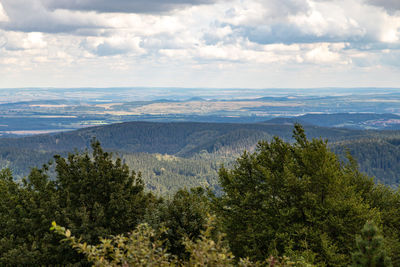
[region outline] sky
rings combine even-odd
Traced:
[[[400,87],[400,0],[111,0],[0,0],[0,88],[29,87],[107,87],[130,86],[169,87],[248,88],[371,87]]]

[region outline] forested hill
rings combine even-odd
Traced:
[[[312,125],[324,127],[330,127],[354,129],[360,129],[391,130],[400,130],[400,116],[395,114],[391,114],[363,113],[336,113],[334,114],[308,114],[300,116],[292,117],[284,118],[286,117],[281,117],[273,119],[267,121],[268,123],[285,124],[289,124],[297,122],[303,125]]]
[[[0,168],[10,167],[17,178],[28,174],[31,167],[40,166],[50,160],[54,154],[64,155],[75,150],[89,149],[92,138],[97,138],[105,150],[117,152],[132,169],[142,172],[148,188],[162,193],[174,191],[184,186],[208,185],[212,186],[217,184],[217,172],[221,163],[229,164],[245,150],[252,151],[259,140],[270,140],[274,136],[278,136],[287,141],[292,141],[293,122],[281,121],[281,124],[270,122],[247,124],[175,122],[166,123],[146,122],[132,122],[87,128],[75,131],[18,138],[0,138]],[[340,128],[328,128],[309,125],[305,125],[305,130],[309,138],[317,138],[321,137],[329,140],[330,145],[334,151],[343,156],[347,147],[359,162],[361,170],[371,176],[375,176],[377,181],[391,185],[398,185],[400,181],[400,131],[377,131],[355,130]],[[173,155],[174,157],[160,157],[159,154]],[[138,153],[157,154],[146,156]]]
[[[358,140],[338,142],[333,144],[333,150],[336,154],[345,155],[347,149],[355,159],[356,158],[360,166],[360,171],[366,173],[371,176],[374,176],[377,181],[384,184],[398,186],[400,183],[400,138],[374,138],[370,139],[367,138]]]
[[[0,138],[0,149],[32,149],[52,152],[78,150],[89,148],[91,139],[95,137],[101,142],[103,147],[107,149],[129,152],[163,153],[184,156],[188,156],[201,150],[212,152],[222,147],[240,145],[246,147],[248,142],[254,144],[255,140],[267,139],[273,136],[279,136],[286,140],[291,139],[293,125],[266,123],[243,124],[221,123],[201,123],[179,122],[166,123],[144,122],[129,122],[88,128],[75,131],[55,134],[39,135],[20,138]],[[377,134],[373,132],[368,132],[359,130],[335,129],[312,126],[306,126],[305,129],[309,137],[320,137],[327,138],[332,142],[340,140],[355,139]]]

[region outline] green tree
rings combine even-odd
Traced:
[[[383,237],[379,233],[377,226],[371,221],[367,221],[362,230],[361,235],[356,236],[357,251],[352,254],[353,263],[352,266],[357,267],[391,267],[392,265],[391,259],[388,257],[386,252],[384,248],[384,241]]]
[[[209,202],[204,189],[199,187],[200,188],[194,188],[189,191],[187,190],[180,190],[174,195],[172,199],[166,202],[161,208],[157,218],[159,221],[158,225],[154,225],[155,229],[162,227],[166,227],[166,231],[162,234],[162,238],[166,240],[166,244],[169,252],[177,256],[182,259],[187,258],[189,254],[185,250],[185,245],[183,241],[184,238],[195,240],[200,236],[202,230],[204,230],[207,221],[207,217],[210,211]]]
[[[98,236],[106,236],[112,234],[127,232],[135,227],[142,219],[147,209],[151,207],[152,201],[156,199],[149,193],[144,193],[144,186],[141,177],[134,172],[130,172],[129,168],[118,158],[114,161],[111,154],[103,151],[98,141],[93,141],[92,146],[93,152],[91,157],[88,153],[80,154],[69,154],[68,158],[66,159],[59,156],[55,156],[57,178],[56,183],[57,191],[59,198],[59,204],[62,211],[64,220],[60,221],[66,225],[77,234],[82,235],[83,239],[89,242],[96,242]]]
[[[382,185],[377,184],[366,196],[367,201],[368,200],[370,206],[375,209],[380,211],[382,220],[380,224],[379,224],[382,230],[382,233],[385,237],[385,248],[387,252],[391,259],[394,266],[400,266],[400,189],[395,190],[389,187]]]
[[[65,159],[55,155],[55,165],[56,177],[52,180],[48,174],[48,166],[38,169],[32,169],[30,175],[19,184],[13,181],[11,174],[7,171],[1,171],[0,176],[0,227],[0,265],[44,265],[67,264],[79,262],[85,263],[84,258],[66,245],[59,245],[59,236],[49,232],[48,227],[52,221],[59,221],[81,236],[83,241],[90,243],[98,242],[98,236],[107,236],[125,233],[134,228],[143,219],[146,212],[151,209],[156,199],[152,194],[144,192],[144,188],[140,175],[130,172],[127,166],[118,159],[114,161],[109,153],[103,151],[98,141],[92,141],[92,147],[93,151],[91,156],[88,152],[71,154]]]
[[[53,182],[48,179],[43,170],[33,169],[28,177],[21,185],[13,181],[11,174],[8,170],[2,171],[0,186],[1,194],[0,198],[1,206],[0,214],[1,218],[0,239],[0,265],[40,265],[44,263],[52,263],[56,262],[60,255],[68,255],[68,251],[76,256],[79,255],[65,246],[59,246],[59,238],[48,232],[47,228],[51,222],[51,218],[57,216],[60,212]]]
[[[379,213],[371,209],[357,189],[366,187],[370,180],[356,172],[352,164],[344,165],[328,147],[326,141],[319,139],[308,140],[301,125],[295,125],[294,134],[295,143],[285,142],[276,137],[270,142],[259,142],[256,153],[250,154],[246,152],[238,159],[232,170],[221,169],[219,175],[224,194],[214,200],[215,207],[221,219],[221,225],[226,233],[233,253],[238,257],[248,257],[262,261],[266,255],[288,255],[292,257],[303,258],[310,262],[332,265],[345,265],[351,262],[350,252],[354,247],[353,241],[354,235],[369,218],[374,218],[379,221]]]

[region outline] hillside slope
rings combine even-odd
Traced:
[[[272,119],[267,121],[268,123],[285,124],[291,124],[295,122],[301,123],[303,125],[313,125],[323,127],[335,127],[353,129],[359,129],[390,130],[400,130],[400,116],[395,114],[387,114],[365,113],[337,113],[333,114],[308,114],[300,116],[287,118],[283,117]]]
[[[58,152],[59,151],[70,151],[74,149],[82,150],[89,148],[90,140],[95,137],[101,142],[103,147],[107,149],[129,152],[137,152],[158,153],[177,154],[185,156],[195,148],[198,150],[210,148],[210,144],[222,142],[224,146],[229,145],[233,146],[237,142],[242,142],[249,137],[266,138],[273,136],[279,136],[287,140],[291,138],[293,125],[287,125],[268,123],[239,124],[227,123],[201,123],[179,122],[164,123],[148,122],[128,122],[87,128],[69,132],[64,132],[55,134],[39,135],[20,138],[4,138],[0,139],[0,149],[29,149]],[[355,139],[371,135],[372,133],[359,130],[337,129],[332,129],[315,126],[306,126],[305,128],[309,137],[320,137],[327,138],[332,141],[348,139]]]
[[[245,150],[254,151],[258,140],[269,140],[274,136],[279,136],[286,140],[291,140],[293,125],[287,121],[282,124],[268,122],[264,123],[244,124],[216,123],[175,123],[131,122],[83,129],[75,131],[55,134],[41,135],[19,138],[0,138],[0,168],[8,167],[13,170],[15,177],[21,177],[28,174],[31,167],[39,167],[50,160],[53,154],[60,154],[64,156],[75,150],[82,151],[89,148],[92,138],[97,138],[105,150],[117,152],[132,169],[142,172],[149,189],[162,193],[174,191],[180,187],[191,187],[197,185],[209,185],[213,187],[217,186],[217,171],[221,163],[229,164]],[[360,164],[361,170],[386,184],[395,185],[399,184],[400,149],[398,145],[400,138],[400,131],[373,131],[353,130],[341,128],[329,128],[305,125],[306,135],[311,138],[327,138],[333,150],[343,156],[347,147]],[[173,155],[173,162],[162,155]],[[203,166],[200,172],[198,166]]]

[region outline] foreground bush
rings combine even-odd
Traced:
[[[211,238],[214,227],[214,222],[215,218],[210,218],[205,229],[197,240],[193,241],[186,237],[183,242],[186,246],[186,250],[190,255],[188,260],[178,260],[177,257],[168,253],[164,246],[164,242],[160,240],[156,232],[146,224],[141,224],[137,226],[135,230],[126,237],[122,235],[114,236],[108,239],[100,238],[100,244],[96,245],[89,245],[81,240],[71,235],[71,232],[53,222],[51,229],[65,238],[61,241],[70,244],[75,250],[82,254],[95,266],[144,266],[148,267],[157,266],[191,266],[195,267],[208,266],[219,266],[223,267],[240,266],[246,267],[277,266],[302,266],[306,267],[311,266],[303,261],[292,261],[287,257],[277,258],[271,257],[262,262],[253,262],[247,259],[242,259],[236,261],[223,239],[224,234],[216,234],[216,241]]]

